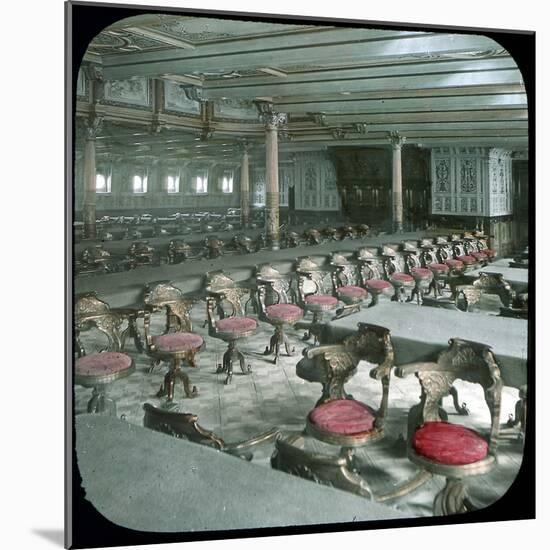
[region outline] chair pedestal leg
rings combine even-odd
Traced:
[[[378,304],[379,300],[379,293],[371,291],[372,299],[370,303],[367,307],[372,307]]]
[[[293,356],[293,351],[290,346],[290,343],[288,338],[284,332],[284,325],[275,325],[275,329],[274,333],[270,339],[270,344],[266,348],[263,355],[268,355],[275,354],[274,360],[274,364],[277,364],[280,353],[280,348],[284,345],[286,352],[288,356]]]
[[[251,373],[251,369],[250,365],[246,365],[244,354],[237,349],[235,340],[228,342],[228,348],[224,354],[221,368],[217,369],[216,373],[226,372],[227,374],[224,384],[226,385],[231,382],[233,375],[233,361],[239,361],[239,362],[242,373],[246,375]]]
[[[174,396],[174,391],[177,380],[181,380],[186,398],[194,398],[198,394],[196,386],[191,386],[190,380],[188,376],[180,367],[180,359],[173,358],[171,364],[170,369],[165,375],[163,384],[157,393],[157,397],[161,397],[166,396],[167,403],[172,403]]]
[[[112,416],[116,416],[116,405],[115,401],[107,396],[107,385],[98,385],[93,388],[92,396],[87,405],[87,412],[91,414],[108,414]]]
[[[323,312],[315,311],[313,314],[313,319],[311,324],[301,340],[306,341],[310,339],[313,334],[314,338],[314,345],[318,345],[318,332],[315,328],[322,320]]]
[[[465,513],[476,509],[469,497],[465,486],[461,479],[447,478],[445,487],[439,492],[435,498],[433,511],[435,516],[444,516]]]
[[[521,439],[525,433],[527,410],[527,386],[522,386],[519,391],[519,399],[516,403],[515,408],[515,415],[510,414],[507,424],[507,427],[513,428],[519,425],[519,433],[518,435]]]

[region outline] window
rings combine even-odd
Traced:
[[[178,193],[179,191],[179,176],[173,176],[169,175],[166,179],[166,187],[167,193],[171,194],[174,193]]]
[[[208,192],[208,188],[207,171],[198,172],[192,179],[192,183],[194,189],[197,194],[205,194]]]
[[[225,171],[223,175],[222,182],[222,192],[225,193],[232,193],[233,191],[233,172],[231,171]]]
[[[132,189],[134,193],[146,193],[147,191],[147,176],[134,175],[132,182]]]
[[[110,175],[106,177],[104,174],[96,174],[96,193],[111,193],[111,177]]]

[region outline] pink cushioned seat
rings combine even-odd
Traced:
[[[486,457],[488,452],[488,442],[476,432],[463,426],[444,422],[426,422],[414,433],[412,445],[416,453],[428,459],[441,464],[454,465],[464,465],[474,463]]]
[[[430,269],[424,268],[414,267],[416,268],[412,268],[411,272],[414,279],[430,279],[433,277],[433,273]]]
[[[437,272],[448,272],[449,270],[449,266],[445,264],[435,263],[433,263],[428,266],[430,270]]]
[[[454,269],[461,269],[464,267],[464,263],[461,261],[457,259],[449,259],[444,262],[449,268]]]
[[[327,306],[337,305],[338,301],[336,298],[330,295],[322,294],[315,295],[309,295],[305,297],[305,302],[310,305],[314,305]]]
[[[477,260],[476,259],[476,258],[470,255],[460,255],[462,256],[457,256],[456,259],[467,265],[475,264]]]
[[[104,352],[102,353],[96,353],[78,358],[75,363],[75,372],[77,376],[99,376],[113,374],[129,368],[132,364],[132,359],[127,354],[116,352]]]
[[[153,337],[153,342],[156,348],[160,351],[168,352],[189,351],[195,350],[201,347],[203,343],[203,338],[198,334],[187,332],[175,332]]]
[[[376,417],[375,412],[368,406],[358,401],[351,399],[339,399],[327,402],[318,406],[309,413],[309,421],[319,429],[331,433],[345,435],[351,435],[362,434],[373,430]]]
[[[493,258],[496,257],[497,253],[498,252],[494,249],[492,249],[486,248],[488,249],[484,249],[480,252],[482,252],[488,256],[489,258]]]
[[[414,280],[412,276],[402,272],[396,272],[391,275],[390,280],[393,283],[405,284],[414,282]]]
[[[366,281],[366,285],[368,290],[373,293],[379,293],[387,289],[392,289],[392,285],[388,281],[380,279],[370,279]]]
[[[477,260],[479,261],[482,260],[487,260],[488,258],[488,257],[485,253],[481,252],[472,252],[471,255],[472,256]]]
[[[293,323],[302,318],[303,316],[303,310],[299,307],[293,304],[275,304],[266,307],[266,314],[269,319],[276,321],[281,321],[287,323]]]
[[[343,286],[336,289],[336,293],[345,297],[357,299],[364,298],[367,296],[367,291],[361,287],[350,285],[346,285],[348,286]]]
[[[223,319],[216,322],[216,327],[218,332],[227,333],[242,333],[252,331],[257,328],[257,323],[255,319],[247,317],[236,316]]]

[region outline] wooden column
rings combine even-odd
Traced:
[[[250,193],[249,170],[249,155],[250,145],[244,140],[242,147],[243,154],[241,164],[240,189],[241,226],[243,228],[248,228],[250,221]]]
[[[279,250],[279,192],[278,169],[278,128],[286,123],[287,119],[287,115],[283,113],[277,113],[272,111],[262,113],[262,117],[265,124],[266,134],[266,213],[265,217],[266,235],[266,240],[269,247],[273,250]]]
[[[392,146],[393,153],[392,164],[392,223],[394,232],[399,233],[403,233],[403,201],[402,178],[401,147],[407,139],[396,131],[389,133],[388,138]]]
[[[97,237],[96,224],[96,157],[95,140],[102,123],[102,118],[95,116],[86,120],[84,125],[86,134],[85,140],[84,159],[83,163],[84,183],[83,217],[84,227],[84,238],[93,240]]]

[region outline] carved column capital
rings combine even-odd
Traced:
[[[392,146],[393,149],[401,149],[401,148],[406,141],[406,137],[401,135],[398,131],[391,131],[393,132],[388,132],[387,138]]]
[[[261,114],[260,117],[265,126],[266,130],[276,130],[280,127],[286,125],[287,121],[287,113],[279,113],[272,111],[273,112],[265,113]]]
[[[262,122],[267,130],[276,130],[280,127],[286,125],[288,118],[286,113],[279,113],[274,110],[273,104],[268,102],[262,101],[257,101],[255,103],[259,113],[259,117]]]

